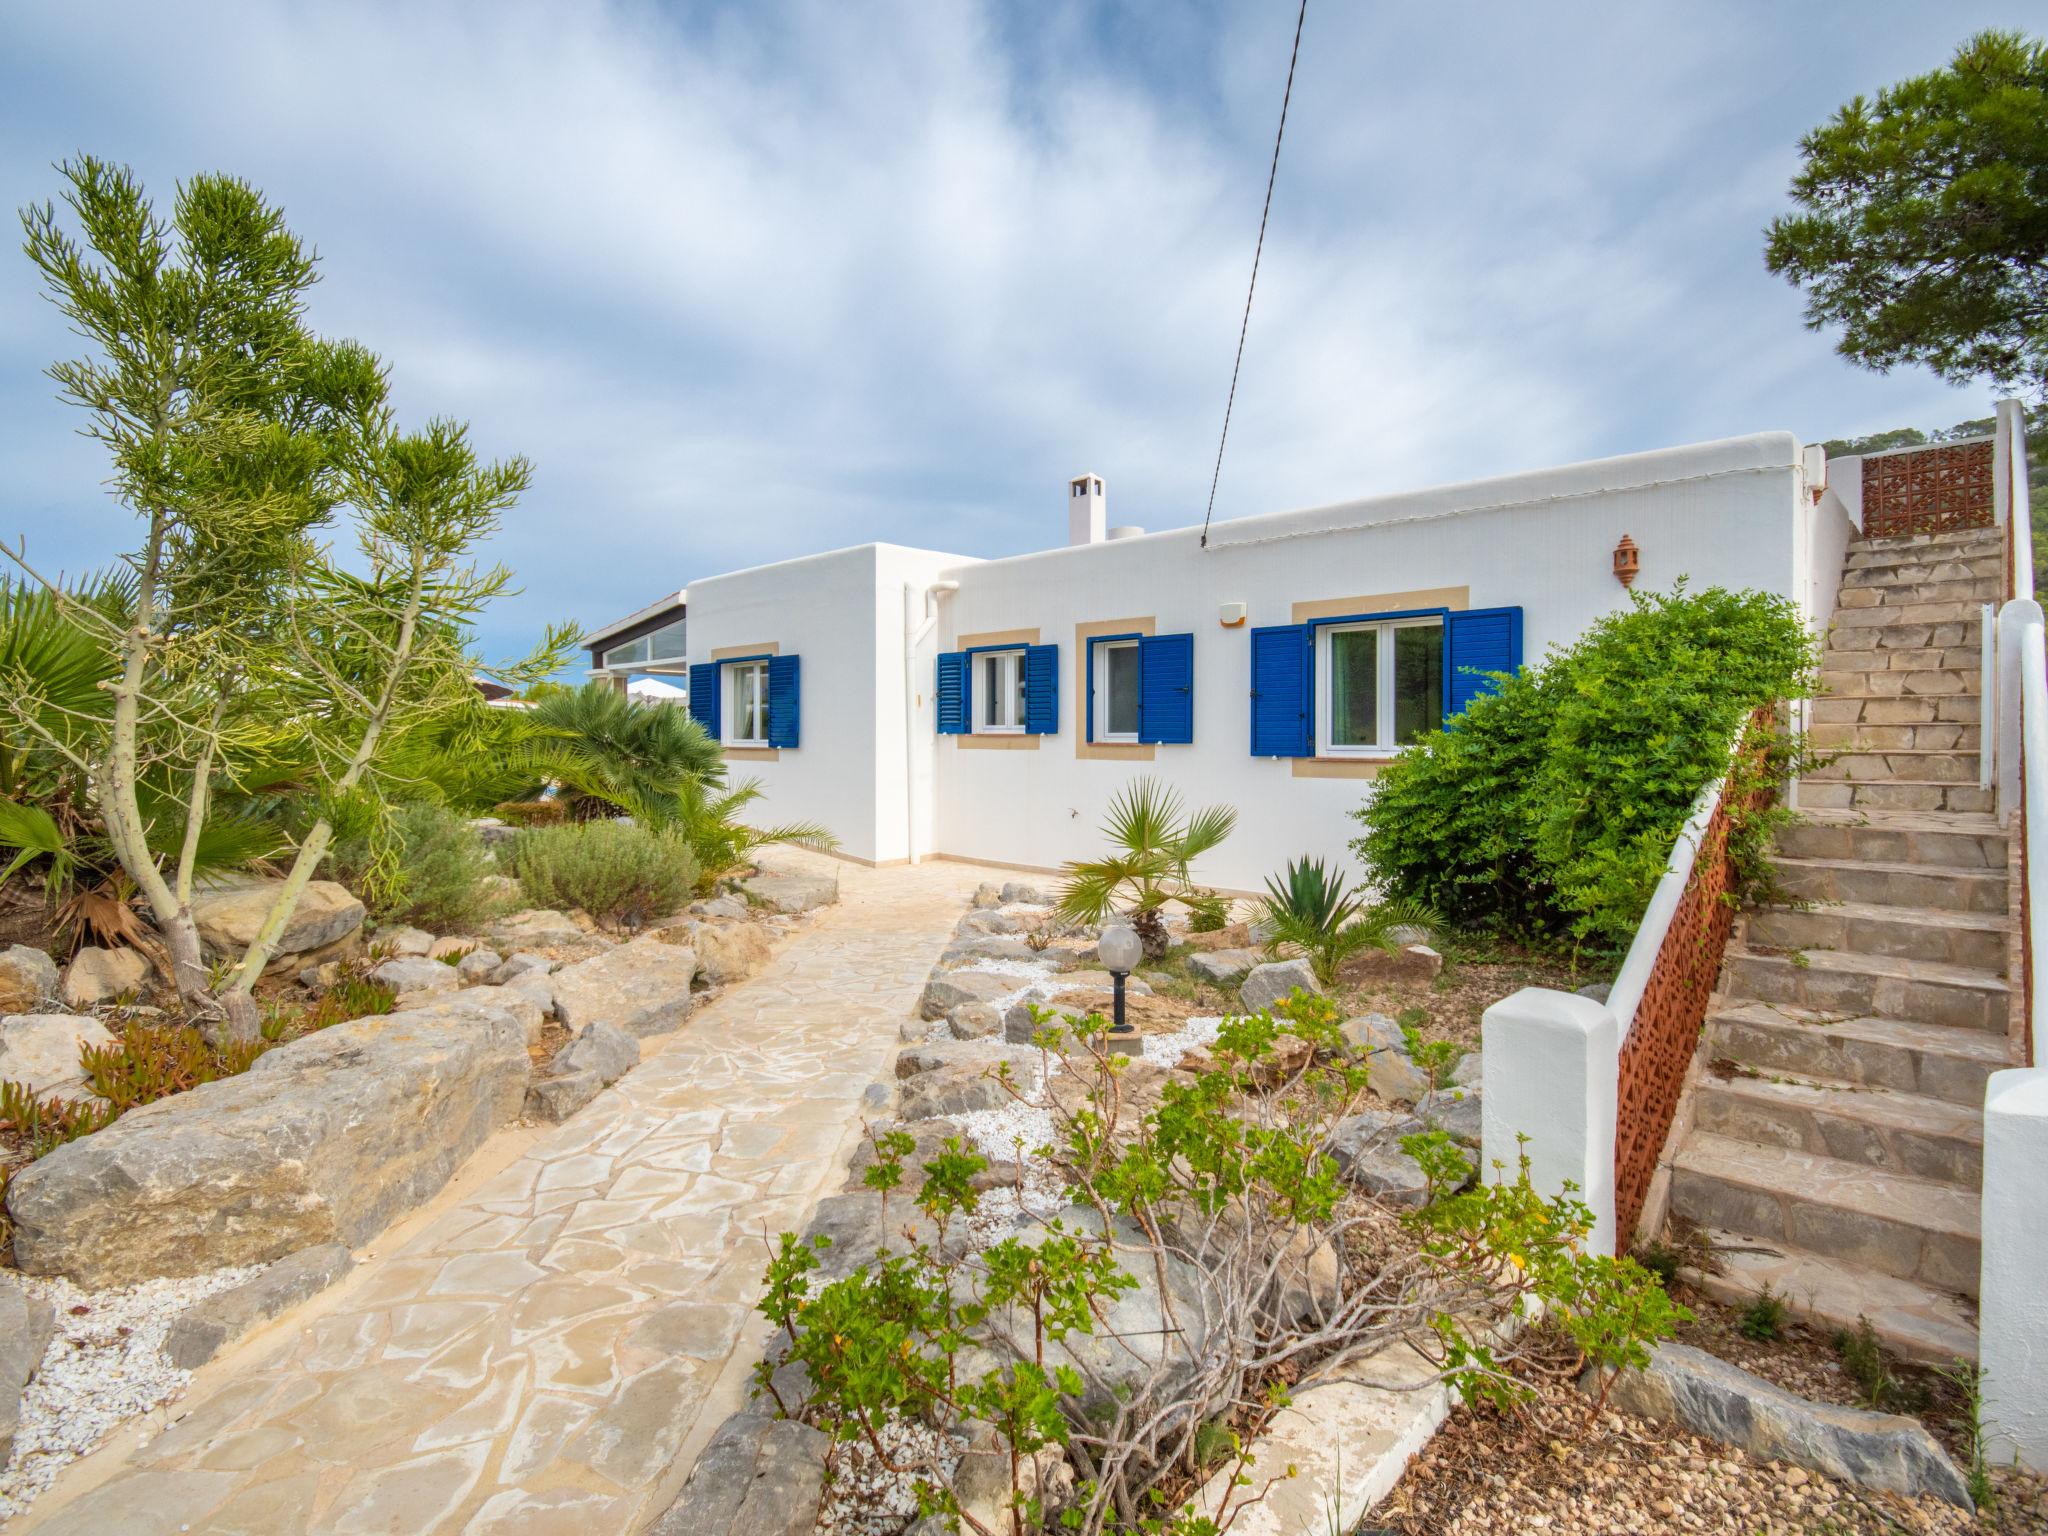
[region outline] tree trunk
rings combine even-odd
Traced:
[[[1164,958],[1170,946],[1170,937],[1159,908],[1141,907],[1132,914],[1132,925],[1141,940],[1143,954],[1148,959],[1156,961]]]

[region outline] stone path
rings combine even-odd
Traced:
[[[362,1265],[333,1304],[288,1321],[265,1354],[225,1356],[196,1377],[181,1420],[144,1447],[109,1446],[82,1462],[16,1528],[46,1536],[154,1536],[158,1533],[382,1533],[523,1536],[634,1531],[670,1502],[700,1444],[740,1399],[757,1332],[750,1311],[765,1258],[762,1235],[800,1226],[816,1198],[836,1187],[864,1088],[878,1077],[969,892],[988,870],[944,862],[876,871],[840,864],[842,902],[817,914],[756,978],[723,994],[614,1089],[475,1188],[448,1194],[415,1233]],[[97,1488],[64,1497],[97,1475]]]

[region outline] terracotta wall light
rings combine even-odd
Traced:
[[[1640,550],[1630,536],[1624,534],[1614,548],[1612,559],[1614,577],[1626,588],[1631,587],[1639,572],[1640,564]]]

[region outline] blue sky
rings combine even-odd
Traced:
[[[702,574],[874,538],[993,556],[1061,541],[1066,476],[1087,467],[1108,479],[1112,521],[1163,529],[1201,520],[1293,24],[1294,5],[973,5],[333,4],[13,0],[0,14],[0,188],[10,209],[55,194],[51,162],[82,149],[131,163],[167,205],[177,177],[228,170],[263,187],[323,257],[315,325],[368,343],[390,362],[402,413],[467,418],[488,452],[527,454],[537,477],[491,552],[521,578],[481,635],[493,654],[525,648],[548,618],[600,624]],[[1817,438],[1988,414],[1989,398],[1910,371],[1883,377],[1852,370],[1800,322],[1800,297],[1760,265],[1760,228],[1782,207],[1799,137],[1851,94],[1936,65],[1980,26],[2037,26],[2038,8],[2018,3],[1371,5],[1312,0],[1217,514],[1227,517],[1768,428]],[[11,244],[0,256],[0,530],[51,568],[104,564],[133,532],[41,370],[73,345]]]

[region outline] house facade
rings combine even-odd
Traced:
[[[1626,602],[1624,537],[1646,587],[1726,585],[1787,595],[1821,628],[1832,611],[1842,560],[1839,517],[1821,518],[1822,457],[1787,433],[1768,433],[1213,525],[1155,533],[1109,527],[1103,478],[1082,474],[1068,484],[1065,545],[999,560],[873,543],[690,582],[685,594],[690,710],[725,743],[735,770],[761,780],[770,818],[822,821],[852,859],[881,863],[948,855],[1046,871],[1100,847],[1099,827],[1111,798],[1137,774],[1157,775],[1195,805],[1224,802],[1239,810],[1238,832],[1203,863],[1201,878],[1224,889],[1255,889],[1287,856],[1341,856],[1373,777],[1410,740],[1457,711],[1498,672],[1535,658]],[[611,628],[613,646],[657,615]]]

